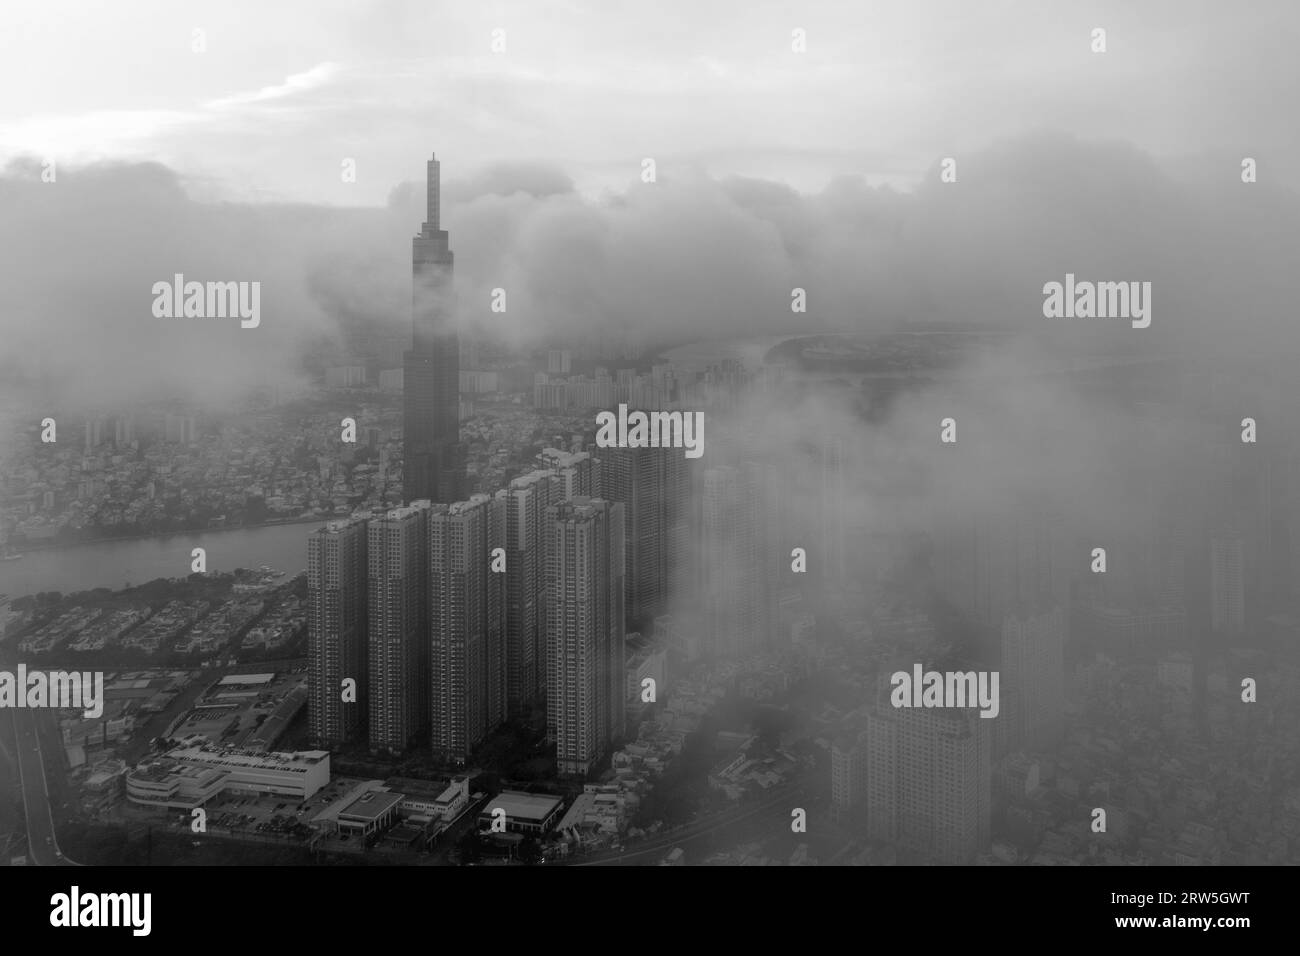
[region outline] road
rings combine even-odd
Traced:
[[[38,733],[38,713],[24,708],[5,708],[9,724],[8,732],[12,733],[16,746],[14,753],[19,772],[27,830],[29,862],[35,865],[79,865],[62,854],[58,845],[42,750]]]

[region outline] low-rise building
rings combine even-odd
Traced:
[[[307,751],[288,753],[269,753],[213,747],[202,743],[191,742],[138,765],[125,776],[127,797],[136,804],[185,809],[201,806],[218,794],[226,790],[283,795],[300,800],[308,799],[329,782],[329,753],[325,751]]]
[[[510,832],[541,834],[550,830],[560,818],[563,800],[557,796],[542,794],[531,794],[514,791],[503,791],[488,802],[479,816],[480,829],[490,829],[494,819],[500,817],[500,811],[504,811],[506,830]]]

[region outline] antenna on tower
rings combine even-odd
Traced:
[[[440,227],[440,165],[434,153],[427,165],[427,226],[430,231],[438,231]]]

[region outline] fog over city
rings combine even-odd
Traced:
[[[636,329],[665,344],[777,332],[893,330],[901,323],[983,324],[1028,331],[1056,348],[1084,347],[1114,351],[1173,349],[1210,355],[1294,351],[1287,264],[1300,209],[1292,189],[1265,179],[1242,201],[1235,162],[1189,183],[1131,146],[1088,142],[1064,133],[1027,134],[959,158],[959,181],[949,190],[933,174],[913,193],[866,185],[860,177],[844,177],[809,195],[770,180],[663,173],[663,180],[593,199],[577,195],[554,167],[502,167],[447,186],[445,225],[456,238],[458,319],[462,330],[519,348],[606,331]],[[409,284],[402,262],[424,200],[410,183],[395,184],[384,208],[197,202],[186,195],[184,177],[154,163],[63,168],[56,189],[44,189],[36,159],[11,161],[0,184],[8,214],[3,219],[6,369],[29,380],[44,374],[62,400],[116,402],[180,391],[206,401],[221,400],[293,367],[308,337],[338,335],[340,324],[358,318],[397,331],[409,317]],[[1069,272],[1081,278],[1146,276],[1155,288],[1152,326],[1138,337],[1110,319],[1059,320],[1045,328],[1041,287]],[[198,281],[254,276],[262,283],[264,324],[254,331],[220,319],[157,320],[149,310],[151,284],[179,272]],[[794,286],[808,290],[808,313],[795,322],[788,308]],[[494,287],[509,295],[504,314],[488,308]]]
[[[1293,55],[1300,7],[1214,3],[846,2],[493,3],[135,4],[120,16],[64,1],[15,11],[0,56],[0,560],[0,641],[0,662],[107,672],[101,725],[30,712],[0,724],[0,770],[25,769],[0,802],[0,847],[39,863],[196,862],[518,864],[923,864],[1255,865],[1300,863],[1300,790],[1282,768],[1300,757],[1300,421],[1295,415],[1300,60]],[[258,286],[259,316],[162,314],[153,289],[192,282]],[[693,452],[596,434],[622,408],[703,417]],[[244,770],[281,759],[309,782],[244,798],[236,777],[199,795],[185,790],[223,747]],[[981,720],[949,697],[880,693],[913,666],[993,691]],[[227,858],[172,818],[196,809],[210,816]],[[62,780],[42,797],[26,780]]]
[[[982,9],[960,4],[808,5],[790,26],[778,5],[722,4],[691,13],[689,40],[652,14],[568,2],[471,13],[453,4],[380,3],[325,14],[287,47],[274,26],[233,50],[223,48],[237,7],[207,8],[206,52],[191,51],[188,22],[165,4],[129,25],[82,11],[86,29],[67,37],[92,85],[59,73],[0,111],[4,259],[6,370],[50,375],[59,395],[116,400],[160,388],[190,390],[210,401],[287,367],[304,335],[333,332],[350,316],[401,326],[409,306],[403,259],[423,202],[414,161],[433,141],[446,157],[445,223],[455,237],[460,325],[518,343],[606,328],[640,328],[664,340],[787,330],[791,287],[807,288],[813,329],[888,329],[900,321],[983,322],[1042,330],[1040,286],[1065,275],[1153,281],[1158,315],[1145,336],[1115,336],[1099,322],[1055,323],[1052,342],[1095,335],[1115,349],[1158,348],[1182,336],[1210,337],[1205,350],[1290,347],[1288,241],[1297,226],[1295,124],[1270,121],[1297,86],[1293,57],[1276,56],[1289,12],[1270,4],[1243,18],[1216,4],[1084,4],[1062,19],[1024,4]],[[266,324],[250,334],[218,321],[157,322],[147,310],[150,283],[178,272],[200,280],[250,276],[262,281]],[[19,11],[2,68],[18,73],[51,40],[38,11]],[[98,66],[108,50],[153,42],[175,30],[175,50],[139,64],[133,82]],[[474,54],[495,17],[514,26],[506,54]],[[1071,38],[1097,21],[1119,38],[1102,57]],[[805,60],[782,52],[793,26],[814,37]],[[1238,174],[1243,155],[1259,161],[1259,181],[1243,192]],[[508,290],[508,312],[488,312],[490,289]],[[941,158],[957,159],[957,183],[939,182]],[[642,157],[657,159],[658,182],[640,182]],[[57,189],[40,180],[44,161],[58,161]],[[338,183],[343,158],[357,162],[356,182]]]

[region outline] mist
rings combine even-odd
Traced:
[[[811,195],[768,181],[662,170],[657,180],[590,200],[576,193],[562,171],[542,163],[484,167],[449,179],[443,217],[456,257],[456,311],[461,332],[520,349],[612,330],[638,329],[656,344],[777,332],[895,329],[906,323],[991,324],[1035,334],[1056,349],[1294,353],[1287,265],[1298,212],[1294,193],[1266,181],[1244,185],[1236,162],[1170,171],[1133,147],[1046,133],[1007,141],[957,160],[957,182],[940,182],[939,166],[910,194],[847,177]],[[179,174],[153,163],[59,168],[55,183],[42,182],[38,162],[11,162],[0,178],[0,242],[11,251],[0,266],[8,301],[3,320],[4,370],[38,380],[68,403],[103,404],[174,393],[209,404],[232,399],[254,386],[298,376],[308,342],[337,340],[357,320],[400,336],[410,327],[410,240],[423,218],[423,190],[397,183],[385,208],[196,202]],[[1042,316],[1043,285],[1070,272],[1082,279],[1152,282],[1153,325],[1140,331],[1109,319],[1046,320]],[[179,272],[197,281],[261,281],[264,318],[256,330],[222,319],[157,319],[150,313],[150,286]],[[806,289],[808,313],[791,314],[791,289]],[[489,308],[496,287],[508,292],[506,312]]]

